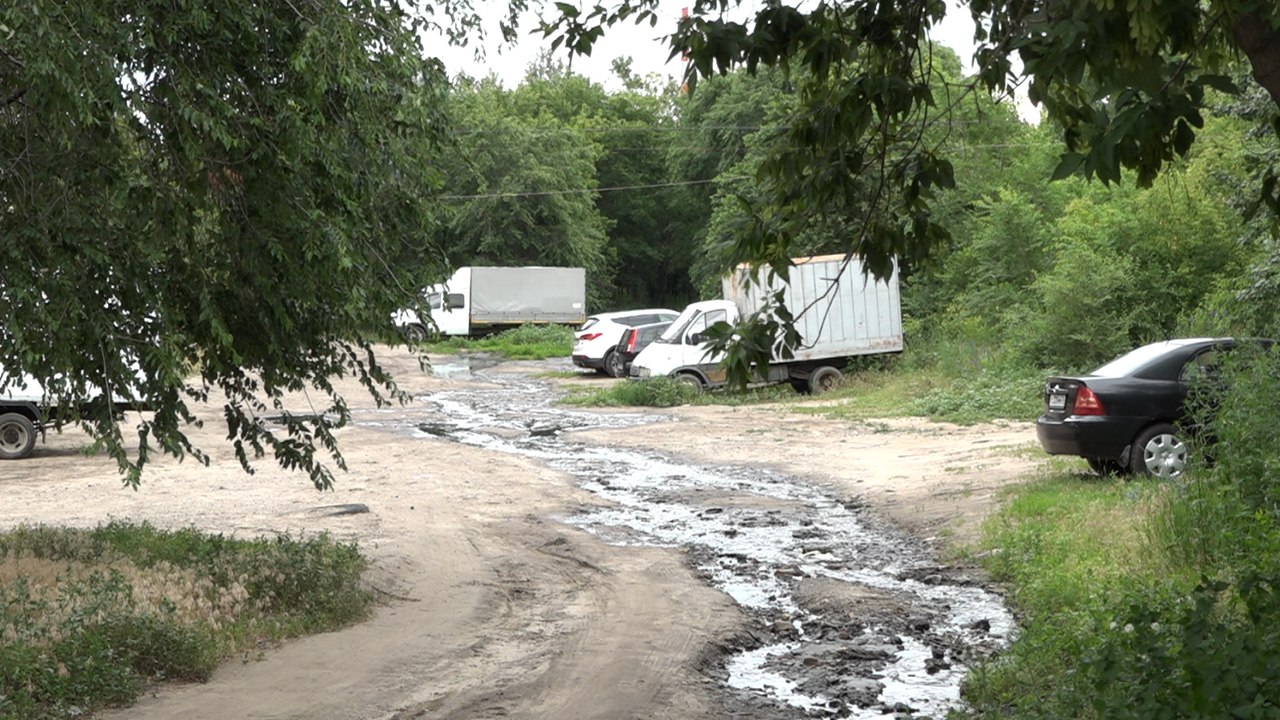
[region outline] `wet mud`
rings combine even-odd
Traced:
[[[707,467],[651,452],[588,445],[574,441],[573,431],[601,427],[645,427],[644,432],[661,432],[661,413],[594,413],[555,406],[556,388],[528,373],[500,372],[463,363],[445,365],[443,374],[471,379],[467,386],[414,398],[435,410],[432,420],[403,429],[425,438],[449,440],[538,459],[577,478],[582,487],[608,502],[560,519],[617,545],[678,547],[701,578],[730,596],[756,621],[752,627],[724,642],[719,662],[708,664],[707,673],[723,685],[730,714],[778,717],[941,717],[961,706],[960,685],[971,666],[1006,646],[1017,630],[1001,599],[962,572],[939,564],[923,546],[845,498],[838,498],[803,481],[760,468],[732,464],[733,448],[725,448],[725,464]]]

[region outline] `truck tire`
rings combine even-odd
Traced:
[[[808,381],[809,392],[814,395],[819,395],[833,388],[843,377],[842,373],[836,368],[829,366],[823,366],[814,370],[810,375]]]
[[[5,413],[0,416],[0,459],[21,459],[30,454],[34,446],[36,438],[36,431],[34,423],[24,415],[17,413]]]

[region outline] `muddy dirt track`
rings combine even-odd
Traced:
[[[108,459],[82,454],[87,441],[75,432],[51,436],[28,461],[3,464],[6,495],[0,526],[39,523],[91,526],[117,518],[242,535],[319,533],[357,541],[373,562],[367,581],[384,600],[369,622],[226,663],[208,684],[157,687],[136,706],[102,715],[131,720],[170,718],[760,718],[941,716],[955,703],[966,666],[1006,644],[1015,631],[999,597],[980,586],[971,570],[938,563],[943,545],[971,539],[998,489],[1035,467],[1028,425],[958,428],[905,419],[858,425],[798,414],[783,406],[677,408],[659,413],[573,410],[553,404],[563,384],[614,382],[602,379],[546,380],[539,375],[563,363],[487,363],[435,357],[437,373],[429,376],[404,352],[387,350],[382,359],[416,400],[407,407],[376,409],[356,385],[345,389],[356,420],[339,435],[350,469],[332,493],[316,493],[304,479],[263,463],[255,476],[243,475],[218,431],[216,406],[195,438],[213,457],[212,467],[164,460],[151,467],[140,491],[124,490]],[[339,513],[346,504],[366,506],[369,512]]]

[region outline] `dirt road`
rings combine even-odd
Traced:
[[[383,359],[417,400],[408,407],[377,410],[354,385],[346,391],[357,421],[339,436],[350,468],[333,493],[316,493],[303,478],[262,463],[256,476],[243,475],[212,421],[195,435],[214,460],[211,467],[166,461],[155,464],[138,492],[122,488],[109,460],[82,455],[85,439],[73,433],[50,437],[31,460],[3,465],[7,501],[0,509],[0,526],[43,523],[89,526],[119,518],[243,535],[326,532],[358,542],[374,563],[367,579],[386,600],[370,621],[346,630],[296,641],[255,658],[228,662],[208,684],[159,687],[135,707],[103,715],[112,718],[787,718],[815,711],[873,717],[919,704],[892,688],[913,686],[905,662],[929,665],[929,678],[954,676],[974,646],[988,651],[1008,639],[997,610],[984,605],[973,618],[951,608],[957,593],[987,598],[958,571],[929,564],[930,544],[971,535],[996,489],[1035,463],[1017,450],[1029,441],[1028,427],[949,428],[909,420],[858,426],[795,414],[779,407],[673,409],[660,423],[628,413],[566,415],[531,404],[555,393],[528,363],[504,365],[475,374],[427,375],[404,353],[388,351]],[[803,556],[776,559],[722,546],[730,541],[768,550],[794,545]],[[368,513],[333,515],[324,507],[344,503],[366,504]],[[877,539],[835,537],[853,525]],[[649,484],[624,486],[631,475]],[[902,536],[885,519],[911,532]]]

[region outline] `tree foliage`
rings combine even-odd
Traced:
[[[932,128],[949,127],[957,104],[975,92],[1006,94],[1025,79],[1030,97],[1061,130],[1066,149],[1053,175],[1058,179],[1078,174],[1116,184],[1128,168],[1141,186],[1149,186],[1161,170],[1191,149],[1211,90],[1235,90],[1225,73],[1232,58],[1242,53],[1251,61],[1254,76],[1275,100],[1280,99],[1280,8],[1268,0],[1176,0],[1158,3],[1119,3],[1107,0],[971,0],[966,5],[976,24],[975,78],[934,84],[935,55],[928,35],[948,11],[941,0],[861,0],[813,5],[770,3],[748,12],[738,0],[698,0],[670,40],[672,54],[689,57],[688,85],[740,67],[755,73],[762,67],[779,67],[795,88],[796,100],[775,151],[760,158],[752,189],[733,234],[731,261],[746,260],[784,275],[806,229],[830,224],[832,218],[857,218],[841,249],[862,257],[866,268],[883,277],[898,264],[915,265],[949,241],[951,224],[938,215],[938,197],[955,186],[954,152]],[[541,27],[573,52],[588,53],[601,28],[618,22],[652,20],[657,7],[656,0],[625,0],[614,5],[563,13]],[[1273,180],[1263,190],[1274,191],[1280,184]]]
[[[415,22],[398,3],[327,0],[266,4],[242,0],[178,7],[174,3],[34,0],[0,7],[0,280],[0,364],[11,377],[30,374],[63,400],[58,422],[84,422],[135,482],[153,450],[205,459],[183,431],[195,418],[187,403],[224,395],[227,434],[243,464],[271,451],[283,466],[304,469],[319,488],[330,485],[332,475],[316,453],[328,450],[341,466],[331,430],[349,415],[333,384],[335,376],[354,375],[382,402],[395,392],[367,345],[415,288],[441,271],[427,231],[433,221],[428,195],[442,178],[423,153],[442,135],[442,68],[423,57]],[[78,404],[98,390],[154,407],[138,427],[137,450],[127,451],[112,403]],[[311,391],[323,398],[313,416],[284,413],[286,393]]]

